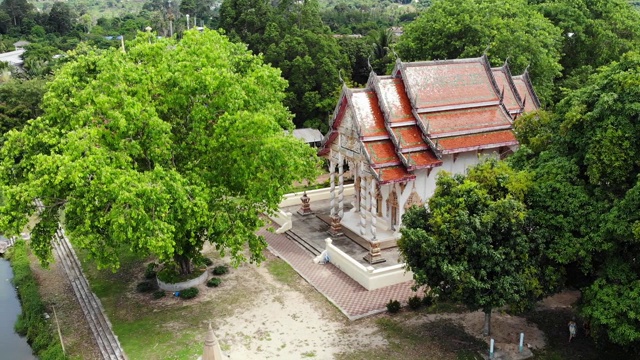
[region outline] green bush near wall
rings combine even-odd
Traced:
[[[14,277],[12,281],[17,290],[22,307],[22,311],[15,325],[15,329],[18,334],[26,337],[34,352],[40,360],[60,360],[67,359],[63,352],[58,338],[55,334],[55,328],[51,320],[44,319],[45,307],[40,297],[36,281],[30,267],[30,263],[28,255],[29,251],[25,241],[19,239],[8,253],[8,257],[11,263],[13,269]]]

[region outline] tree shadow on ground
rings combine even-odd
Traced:
[[[539,329],[543,331],[546,336],[546,341],[547,345],[545,349],[540,351],[534,351],[536,356],[535,359],[544,360],[561,360],[565,359],[578,360],[625,359],[638,359],[640,356],[624,352],[620,349],[611,347],[603,348],[597,346],[592,338],[586,336],[583,327],[583,321],[578,317],[572,309],[545,309],[543,310],[537,310],[524,314],[527,320],[536,324]],[[578,330],[576,338],[569,342],[569,337],[568,322],[575,317],[578,325]]]
[[[443,319],[421,324],[419,329],[424,335],[433,338],[438,339],[439,345],[447,352],[451,352],[456,354],[458,360],[470,360],[481,359],[478,352],[488,348],[485,342],[474,337],[465,332],[461,325],[457,324],[450,320]]]

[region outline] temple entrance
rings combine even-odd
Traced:
[[[399,223],[398,218],[399,213],[398,210],[399,206],[398,203],[398,199],[395,191],[392,190],[389,196],[388,205],[389,210],[390,214],[390,220],[391,228],[392,230],[396,230]]]

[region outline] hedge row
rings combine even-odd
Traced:
[[[13,269],[14,277],[12,282],[16,287],[21,304],[22,310],[15,325],[15,331],[19,334],[26,337],[33,351],[40,360],[60,360],[67,359],[63,352],[58,338],[55,332],[55,328],[51,320],[47,321],[44,317],[45,307],[40,297],[36,281],[30,267],[30,262],[28,256],[28,248],[25,241],[21,240],[16,242],[8,253],[8,257],[11,263]]]

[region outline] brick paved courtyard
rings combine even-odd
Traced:
[[[371,291],[367,290],[340,270],[330,263],[322,265],[314,264],[312,254],[284,235],[272,233],[263,228],[257,233],[264,236],[269,246],[269,250],[292,266],[300,275],[346,315],[349,319],[353,320],[385,311],[387,303],[393,299],[405,304],[408,298],[416,294],[411,290],[412,282],[406,282]],[[304,233],[298,235],[304,237]]]

